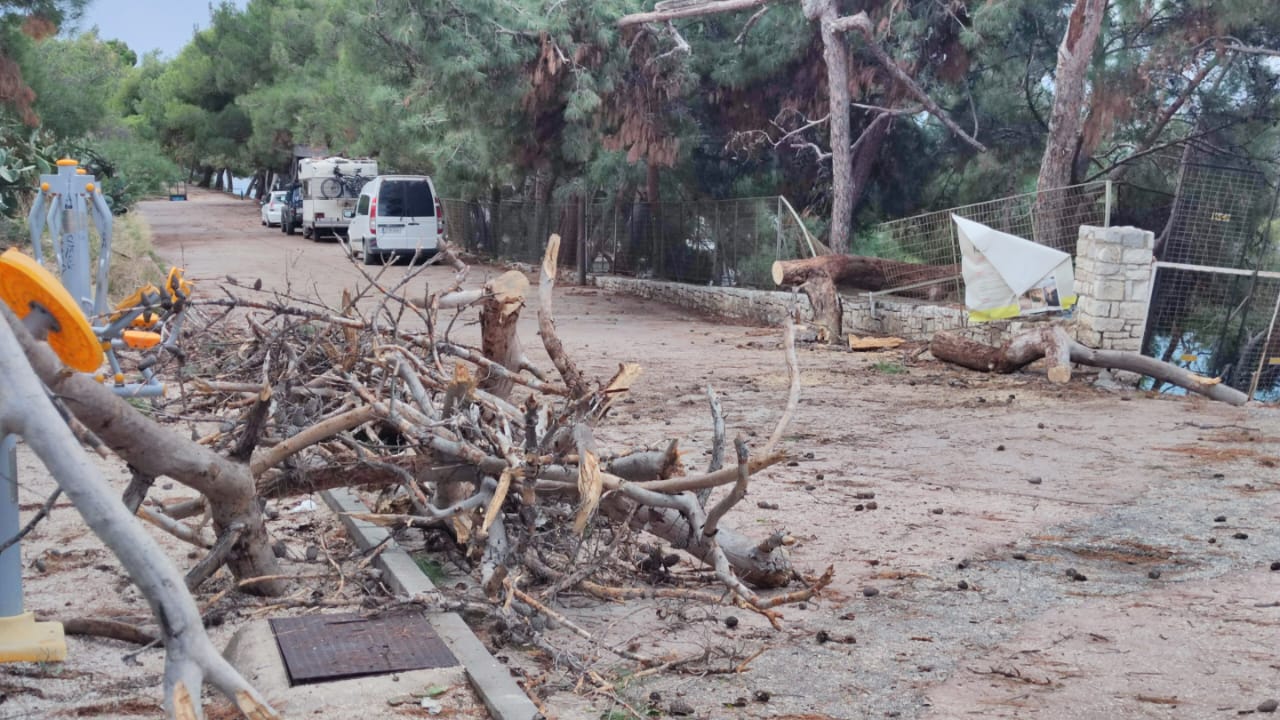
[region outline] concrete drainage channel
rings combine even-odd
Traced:
[[[487,650],[457,613],[407,613],[368,618],[349,613],[331,613],[255,621],[239,629],[224,653],[233,666],[290,717],[343,718],[360,717],[366,719],[403,717],[404,706],[418,705],[429,714],[446,713],[448,688],[470,684],[494,720],[544,720],[542,715],[505,668]],[[349,489],[322,492],[323,501],[335,512],[358,547],[365,552],[384,544],[376,562],[389,586],[401,597],[414,597],[437,590],[405,550],[384,529],[349,515],[369,510]]]
[[[494,658],[457,613],[427,613],[427,620],[465,670],[467,678],[495,720],[542,720],[543,716],[521,689],[507,669]],[[353,518],[349,513],[366,513],[370,511],[355,494],[346,489],[334,489],[321,494],[326,504],[337,514],[351,537],[361,550],[368,551],[385,542],[387,546],[379,555],[376,562],[389,586],[400,595],[410,597],[436,592],[436,588],[407,552],[390,537],[388,531],[371,523]]]

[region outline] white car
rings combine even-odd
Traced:
[[[345,214],[350,221],[348,235],[351,251],[361,253],[365,265],[381,264],[383,257],[412,257],[423,259],[436,254],[444,232],[444,221],[441,203],[430,178],[426,176],[390,175],[376,177],[362,188],[354,210],[348,210]]]
[[[268,198],[263,201],[261,207],[261,224],[268,227],[281,225],[281,214],[288,191],[284,190],[270,192]]]

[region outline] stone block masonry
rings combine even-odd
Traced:
[[[1136,228],[1080,226],[1075,269],[1076,292],[1079,299],[1074,326],[1076,340],[1093,348],[1140,352],[1146,322],[1153,269],[1154,233]]]
[[[593,284],[602,289],[669,303],[699,312],[758,325],[779,326],[787,317],[793,306],[798,308],[802,318],[811,318],[811,310],[806,296],[802,293],[682,284],[673,282],[617,276],[598,275],[591,278]],[[907,299],[876,297],[874,310],[866,295],[842,295],[844,331],[858,334],[881,334],[926,341],[937,331],[962,328],[966,323],[966,311],[960,305],[940,305]]]
[[[1075,274],[1077,303],[1071,328],[1078,341],[1093,348],[1140,351],[1146,321],[1153,269],[1154,234],[1135,227],[1080,227]],[[996,346],[1022,331],[1056,319],[1044,316],[969,325],[966,310],[959,304],[935,304],[918,300],[879,296],[873,302],[864,294],[843,294],[843,328],[849,333],[890,335],[927,342],[938,330],[960,330],[967,336]],[[590,277],[593,284],[603,289],[665,302],[702,313],[758,325],[779,326],[795,306],[804,319],[812,317],[808,301],[802,293],[695,285],[630,277],[599,275]]]

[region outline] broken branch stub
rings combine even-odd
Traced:
[[[781,587],[796,577],[783,546],[733,531],[733,503],[719,505],[706,537],[706,514],[692,493],[727,484],[744,493],[752,476],[785,457],[767,449],[758,456],[702,475],[686,475],[675,439],[655,438],[659,448],[625,447],[613,453],[597,440],[611,408],[640,377],[640,365],[624,364],[602,383],[587,379],[559,337],[553,312],[558,238],[552,236],[540,272],[537,309],[541,343],[564,384],[547,382],[522,352],[517,321],[529,290],[521,273],[502,274],[480,287],[450,287],[414,303],[373,282],[352,290],[342,308],[331,309],[281,295],[278,302],[242,301],[231,291],[225,304],[239,313],[199,331],[218,337],[188,363],[204,390],[165,402],[170,415],[224,417],[233,426],[201,440],[206,453],[230,452],[245,435],[242,429],[257,414],[248,410],[264,385],[273,388],[272,410],[260,430],[261,441],[250,465],[258,493],[273,499],[347,485],[377,486],[389,511],[377,516],[398,526],[445,534],[466,555],[481,586],[501,597],[506,578],[555,577],[561,582],[608,584],[640,570],[631,559],[632,543],[618,541],[634,532],[649,533],[650,541],[686,549],[743,602],[767,602],[749,588]],[[790,357],[793,388],[768,447],[778,442],[796,407],[799,371]],[[462,328],[479,319],[478,348],[461,341]],[[431,313],[451,305],[459,314],[444,324]],[[548,573],[517,566],[536,555]],[[232,322],[244,315],[248,329]]]
[[[0,304],[0,371],[6,379],[6,389],[0,396],[0,432],[21,434],[78,510],[91,530],[112,550],[152,608],[163,637],[166,653],[164,678],[166,715],[176,719],[202,719],[201,689],[206,681],[227,696],[244,716],[256,720],[278,719],[279,715],[220,654],[205,633],[200,613],[182,578],[156,542],[141,527],[82,451],[78,440],[54,408],[27,358],[32,354],[32,344],[52,354],[44,344],[16,334],[24,329],[8,309]]]
[[[1249,398],[1246,394],[1214,379],[1206,378],[1157,359],[1130,352],[1090,348],[1072,339],[1061,326],[1052,326],[1026,332],[1014,337],[999,347],[994,347],[948,332],[937,332],[930,342],[930,352],[938,359],[982,372],[1013,373],[1044,357],[1048,361],[1047,374],[1052,383],[1065,383],[1071,379],[1070,363],[1094,367],[1121,370],[1149,376],[1192,392],[1234,405],[1244,405]]]

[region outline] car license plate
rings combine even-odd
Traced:
[[[404,231],[404,225],[381,225],[378,227],[379,233],[387,235],[402,235]]]

